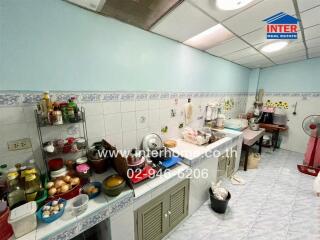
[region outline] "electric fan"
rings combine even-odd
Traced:
[[[306,134],[308,134],[310,137],[305,155],[304,161],[303,165],[297,165],[298,169],[300,172],[314,176],[317,176],[320,170],[320,139],[319,141],[320,135],[320,115],[310,115],[304,119],[303,124],[302,122],[302,127]]]

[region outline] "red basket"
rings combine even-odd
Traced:
[[[8,207],[0,216],[0,224],[1,228],[0,235],[0,240],[6,240],[10,238],[13,234],[13,230],[11,226],[8,222],[9,214],[10,212]]]
[[[60,199],[60,198],[68,200],[74,198],[74,197],[79,195],[80,193],[80,189],[81,187],[79,183],[78,185],[74,187],[69,191],[65,193],[54,195],[49,197],[46,201],[47,202],[49,202],[55,200]]]

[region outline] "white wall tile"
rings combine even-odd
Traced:
[[[159,126],[160,122],[160,116],[159,109],[155,109],[153,110],[149,110],[149,123],[148,121],[149,125],[150,126]]]
[[[105,124],[106,133],[107,135],[116,133],[120,133],[122,130],[122,118],[121,113],[116,113],[114,114],[109,114],[104,116]]]
[[[150,129],[148,128],[144,128],[146,129],[139,129],[137,132],[137,146],[140,147],[142,142],[142,140],[146,135],[150,134]]]
[[[149,120],[148,111],[136,111],[136,119],[137,129],[143,129],[147,127],[148,127],[149,123],[148,124]]]
[[[107,102],[103,103],[103,110],[104,114],[116,113],[121,112],[121,109],[120,102]]]
[[[136,128],[136,117],[135,112],[125,112],[127,113],[122,113],[122,130],[124,131],[131,130],[135,130]]]
[[[103,107],[102,103],[84,103],[80,105],[85,108],[85,110],[86,116],[90,116],[101,115],[103,114]]]
[[[124,131],[122,134],[123,149],[126,150],[131,150],[133,148],[137,148],[137,132],[135,131]]]
[[[149,109],[158,109],[159,107],[159,103],[160,101],[156,99],[157,100],[149,100],[148,105],[149,105]]]
[[[134,111],[135,109],[135,101],[124,101],[122,102],[121,103],[121,112],[127,112]]]
[[[103,137],[106,135],[105,130],[105,126],[104,119],[102,115],[99,115],[95,116],[89,116],[86,118],[87,122],[87,127],[88,137],[97,137],[99,136]]]
[[[149,107],[149,102],[146,100],[142,100],[140,101],[135,101],[135,109],[136,111],[143,110],[147,110]]]
[[[1,126],[0,131],[0,137],[1,135],[0,142],[0,152],[3,153],[7,153],[8,151],[7,146],[7,142],[25,138],[29,138],[28,124],[26,123],[16,123],[14,124],[6,124]]]
[[[23,109],[23,107],[9,107],[5,108],[0,108],[0,123],[3,124],[22,123],[26,122],[25,121],[25,117]]]
[[[114,146],[119,150],[123,149],[122,148],[122,133],[116,133],[118,134],[114,134],[106,135],[106,139],[110,144]]]

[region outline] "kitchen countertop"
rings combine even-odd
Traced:
[[[190,166],[197,164],[203,159],[205,159],[214,154],[214,151],[220,151],[222,152],[226,150],[231,142],[231,144],[235,141],[240,137],[242,137],[243,133],[238,131],[227,129],[217,130],[227,135],[223,138],[211,144],[204,145],[200,146],[187,142],[180,138],[174,139],[177,143],[177,146],[169,149],[184,159],[184,163]]]
[[[114,215],[122,209],[129,205],[133,203],[133,190],[128,187],[126,187],[119,196],[113,197],[106,196],[103,192],[97,197],[95,199],[89,200],[88,208],[84,213],[78,216],[73,216],[71,210],[71,203],[72,199],[67,201],[67,203],[64,214],[58,219],[52,223],[48,224],[38,222],[37,229],[17,239],[18,240],[48,239],[53,240],[57,240],[70,239],[76,236],[97,224],[102,221]],[[92,181],[102,181],[108,176],[114,173],[113,169],[103,174],[96,174],[92,177]]]

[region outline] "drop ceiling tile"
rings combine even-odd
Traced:
[[[223,11],[216,7],[215,2],[214,0],[187,0],[197,6],[209,15],[213,17],[215,19],[221,22],[226,19],[239,13],[258,3],[264,1],[262,0],[256,0],[252,2],[244,7],[233,11]]]
[[[229,40],[206,51],[216,56],[223,56],[239,50],[241,50],[250,47],[250,46],[240,39],[238,38],[234,38],[236,39]]]
[[[311,53],[309,54],[309,58],[313,58],[320,57],[320,48],[318,52]]]
[[[301,12],[301,17],[303,25],[304,29],[305,28],[319,24],[320,24],[320,18],[319,20],[320,12],[320,6],[317,7],[312,9],[311,9],[302,13]]]
[[[298,7],[300,12],[303,12],[309,9],[317,6],[320,5],[320,0],[298,0],[297,3],[298,3]]]
[[[294,6],[293,5],[292,0],[266,0],[250,8],[231,18],[225,21],[224,25],[231,29],[234,32],[239,35],[243,35],[265,26],[263,19],[267,18],[280,12],[285,12],[292,15],[295,14]]]
[[[259,53],[260,54],[257,54],[249,56],[244,57],[240,59],[233,61],[235,62],[242,65],[243,64],[245,64],[252,63],[252,64],[256,62],[268,61],[268,59],[266,57]]]
[[[244,49],[228,54],[222,57],[224,58],[231,61],[237,60],[248,56],[254,55],[259,53],[258,51],[251,47]]]
[[[305,28],[304,31],[306,40],[313,39],[311,38],[316,38],[320,37],[320,25],[316,25],[308,28]]]
[[[301,49],[296,51],[288,53],[282,55],[270,56],[270,59],[274,62],[278,64],[281,64],[289,62],[301,60],[306,58],[306,54],[305,50]]]
[[[308,51],[309,55],[319,53],[320,51],[320,46],[318,46],[316,47],[308,48]]]
[[[264,44],[271,41],[275,41],[274,40],[270,40],[266,38],[267,33],[265,27],[262,28],[257,30],[253,32],[246,34],[240,37],[242,38],[246,41],[252,45],[256,45],[259,44],[264,43]],[[298,38],[296,41],[300,42],[302,41],[301,32],[302,31],[298,31]]]
[[[251,63],[242,64],[242,65],[247,67],[250,68],[254,69],[255,68],[263,68],[270,67],[274,65],[275,64],[268,60],[264,61],[260,61]]]
[[[152,27],[151,31],[159,34],[182,42],[207,29],[217,24],[216,22],[196,8],[187,2],[184,2],[181,4],[168,14],[161,19],[156,25]]]
[[[276,52],[268,53],[262,53],[271,58],[275,56],[281,56],[285,57],[289,54],[293,52],[300,51],[298,50],[305,51],[305,47],[303,43],[304,42],[293,42],[288,45],[288,46],[281,50]],[[260,45],[258,48],[261,49]]]
[[[306,43],[308,48],[311,48],[320,46],[320,38],[314,38],[316,39],[307,40]]]

